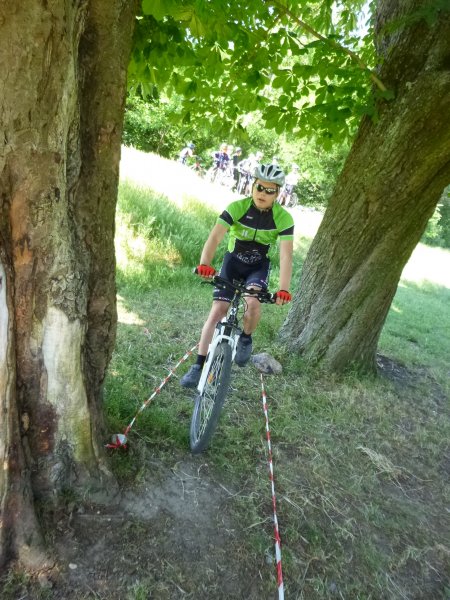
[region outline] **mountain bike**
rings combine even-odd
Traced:
[[[213,183],[222,184],[226,178],[226,165],[222,166],[217,164],[210,167],[206,173],[206,178],[209,182]]]
[[[298,204],[298,197],[294,190],[293,186],[285,184],[282,188],[277,200],[279,204],[289,207],[296,207]]]
[[[195,173],[201,177],[204,177],[206,173],[205,169],[198,159],[196,159],[194,164],[190,165],[190,169],[195,172]]]
[[[190,428],[190,445],[192,454],[198,454],[206,449],[217,426],[222,408],[229,389],[231,374],[231,368],[241,330],[239,326],[239,314],[242,309],[245,314],[246,295],[258,298],[261,303],[275,303],[277,295],[266,291],[248,290],[242,282],[236,281],[231,282],[219,276],[214,276],[212,280],[203,282],[222,289],[232,289],[234,294],[226,316],[223,320],[217,323],[212,340],[210,345],[197,389],[198,393],[196,397]]]
[[[251,194],[251,184],[253,180],[253,176],[250,172],[241,170],[240,172],[238,185],[237,188],[237,193],[241,195],[247,196]]]

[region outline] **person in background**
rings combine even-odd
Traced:
[[[232,162],[233,166],[233,178],[234,180],[233,191],[236,191],[238,187],[239,177],[239,168],[238,166],[241,161],[242,151],[241,147],[236,147],[231,157]]]
[[[226,168],[230,159],[228,152],[228,146],[226,143],[222,143],[218,151],[214,152],[213,157],[215,165],[215,168],[224,171]]]
[[[281,205],[286,205],[289,197],[293,192],[300,178],[299,167],[296,163],[292,163],[290,171],[286,177],[285,183],[282,189],[278,200]]]
[[[263,158],[263,154],[261,151],[257,151],[255,155],[254,156],[254,160],[252,165],[251,166],[255,171],[257,167],[258,168],[261,163]]]
[[[251,184],[254,174],[256,170],[260,164],[263,156],[262,152],[258,151],[255,153],[251,153],[248,158],[241,161],[238,165],[238,169],[240,178],[237,191],[241,194],[246,195],[250,194]]]
[[[193,157],[194,155],[195,144],[191,143],[184,147],[179,154],[179,157],[178,162],[183,163],[181,164],[186,164],[188,156],[189,157]]]

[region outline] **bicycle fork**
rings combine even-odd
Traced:
[[[200,395],[202,394],[210,368],[216,347],[223,341],[226,341],[231,346],[232,352],[232,360],[233,362],[236,352],[238,339],[240,335],[241,331],[238,327],[233,327],[229,333],[225,333],[225,330],[231,326],[224,320],[216,324],[215,331],[211,342],[208,348],[206,359],[203,367],[202,372],[197,389]]]

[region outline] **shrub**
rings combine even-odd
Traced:
[[[434,246],[439,246],[445,248],[450,248],[450,186],[444,190],[441,199],[427,225],[421,241],[426,244]]]

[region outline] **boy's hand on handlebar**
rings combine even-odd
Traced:
[[[291,295],[288,291],[284,290],[280,290],[275,293],[276,298],[276,304],[281,305],[287,304],[288,303],[292,300],[292,296]]]
[[[200,276],[204,278],[209,278],[213,277],[216,273],[216,271],[212,266],[208,265],[200,264],[202,265],[197,266],[195,270],[195,273]]]

